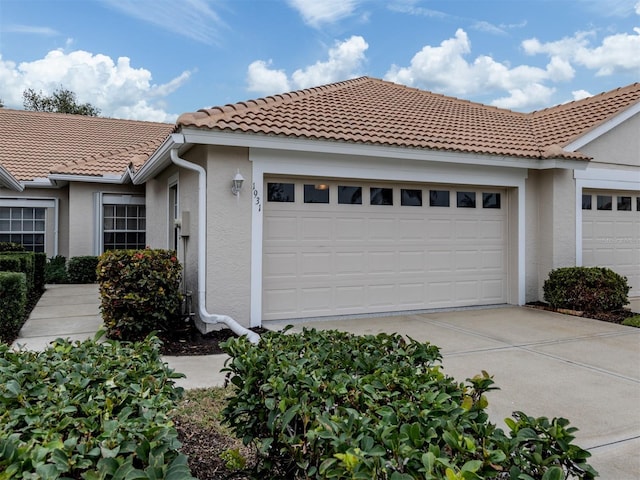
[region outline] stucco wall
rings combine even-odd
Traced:
[[[49,258],[56,254],[69,258],[69,205],[68,201],[69,197],[69,191],[67,186],[62,188],[28,188],[20,192],[11,191],[0,187],[0,206],[3,198],[12,199],[58,199],[58,251],[55,253],[55,216],[52,208],[47,210],[46,235],[45,239],[46,245],[46,253]]]
[[[207,159],[207,213],[208,219],[207,234],[207,305],[209,312],[229,315],[245,327],[250,326],[251,252],[251,164],[248,159],[248,150],[243,148],[221,147],[209,147]],[[231,192],[231,182],[238,169],[246,181],[239,196],[234,196]]]
[[[526,301],[543,300],[542,286],[550,271],[556,268],[575,265],[576,258],[575,243],[575,183],[572,170],[552,169],[554,170],[530,171],[526,186],[526,267]]]
[[[610,165],[615,164],[619,165],[640,167],[640,114],[637,114],[632,117],[608,132],[594,140],[594,141],[580,148],[580,151],[592,157],[593,159],[592,164],[596,164],[600,163]]]

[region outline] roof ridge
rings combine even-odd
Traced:
[[[58,112],[49,112],[20,109],[2,108],[1,111],[7,113],[14,113],[24,115],[39,116],[49,118],[54,117],[66,117],[67,119],[71,118],[83,121],[108,122],[116,122],[153,125],[162,125],[166,126],[170,125],[174,125],[174,123],[162,122],[157,122],[146,120],[127,119],[112,117],[96,116]]]

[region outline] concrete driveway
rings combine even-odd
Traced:
[[[484,370],[491,374],[500,390],[488,392],[489,413],[493,422],[504,428],[503,419],[518,409],[532,416],[565,417],[577,428],[576,443],[592,452],[591,464],[600,472],[601,478],[615,480],[635,480],[640,478],[640,358],[640,329],[524,307],[505,307],[410,315],[373,317],[333,321],[313,321],[295,324],[294,331],[303,327],[349,331],[356,334],[399,333],[421,341],[427,341],[440,347],[443,358],[444,371],[461,382]],[[272,329],[283,328],[287,322],[268,322],[265,326]]]

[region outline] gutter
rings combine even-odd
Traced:
[[[237,335],[241,336],[246,335],[251,343],[256,344],[260,342],[260,336],[244,327],[228,315],[214,314],[208,312],[206,308],[206,219],[206,172],[202,166],[187,161],[179,156],[178,149],[184,142],[184,136],[173,135],[175,144],[170,151],[171,162],[178,166],[198,173],[198,180],[199,184],[198,195],[198,307],[200,320],[207,324],[212,324],[223,323],[228,327]]]

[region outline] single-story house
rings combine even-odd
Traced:
[[[43,230],[66,256],[95,253],[122,245],[108,241],[112,221],[123,220],[116,205],[144,205],[145,229],[140,226],[140,208],[124,218],[124,234],[145,232],[143,245],[176,249],[185,267],[185,281],[204,316],[212,310],[250,327],[272,320],[386,313],[482,305],[519,304],[542,299],[542,284],[552,268],[576,265],[604,265],[627,277],[634,297],[640,295],[640,83],[532,113],[519,113],[416,89],[369,77],[361,78],[181,115],[175,125],[0,110],[4,134],[0,151],[0,241],[13,233],[14,220],[7,224],[6,213],[43,197],[55,201],[55,227],[48,216]],[[76,125],[69,136],[37,136],[37,147],[18,136],[57,116]],[[108,130],[79,141],[100,122],[113,122]],[[20,129],[4,126],[23,117],[32,119]],[[7,157],[7,145],[17,158]],[[51,149],[56,162],[48,160]]]

